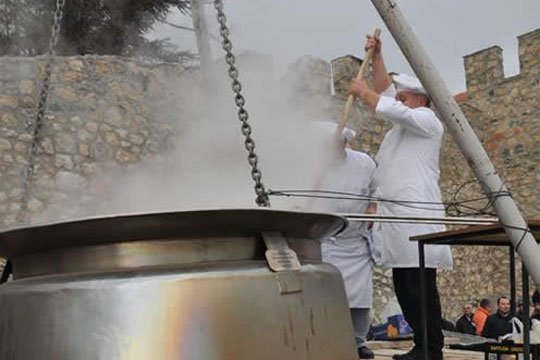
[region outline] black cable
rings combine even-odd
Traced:
[[[317,198],[321,199],[344,200],[367,201],[388,202],[397,204],[404,207],[423,210],[440,211],[444,210],[444,207],[438,208],[415,206],[408,204],[423,204],[423,202],[417,202],[406,200],[403,201],[399,200],[392,200],[369,196],[365,196],[357,194],[337,192],[338,191],[308,190],[299,190],[297,191],[287,190],[272,191],[271,189],[268,193],[269,196],[300,197],[305,198]],[[335,195],[342,194],[346,196],[335,196],[313,195],[307,193],[328,193]],[[441,205],[440,203],[432,203],[434,204]],[[294,194],[299,193],[301,194]]]
[[[454,207],[456,211],[457,216],[464,215],[468,216],[477,215],[486,215],[497,216],[497,214],[491,212],[487,212],[487,209],[492,206],[494,200],[498,197],[507,196],[513,197],[509,191],[504,190],[488,193],[486,197],[456,201],[450,203],[404,200],[393,200],[353,193],[327,190],[276,190],[278,191],[268,190],[268,196],[277,196],[294,197],[313,198],[343,200],[367,201],[388,202],[396,204],[404,207],[427,210],[443,210],[438,208],[429,208],[410,205],[411,204],[444,205],[446,214],[451,215],[448,211],[450,207]],[[508,228],[523,231],[523,233],[515,248],[517,252],[524,240],[527,233],[533,233],[528,227],[524,228],[506,224],[499,221],[500,225],[504,228]],[[463,204],[481,200],[488,200],[488,203],[480,209]],[[466,212],[459,209],[461,207],[472,211]],[[315,195],[312,194],[329,194],[333,196]],[[460,186],[457,190],[461,190],[464,186]],[[456,193],[453,198],[456,199]]]
[[[329,199],[344,200],[372,201],[383,202],[388,202],[407,207],[426,210],[445,210],[444,206],[454,206],[473,201],[488,199],[486,198],[470,199],[459,202],[446,203],[442,202],[419,201],[407,200],[395,200],[347,192],[324,190],[269,190],[268,195],[271,196],[299,197]],[[440,205],[440,208],[428,207],[412,206],[409,204],[424,205]],[[333,196],[315,195],[312,194],[329,194]],[[336,195],[345,195],[343,196],[334,196]]]
[[[497,216],[497,214],[488,211],[497,199],[504,196],[513,197],[511,193],[502,186],[500,190],[487,193],[486,196],[471,199],[457,200],[459,194],[463,189],[467,185],[475,182],[475,180],[470,180],[460,185],[456,190],[452,196],[453,202],[447,202],[416,201],[410,200],[395,200],[354,193],[328,190],[279,190],[275,191],[271,190],[268,191],[268,196],[274,196],[297,197],[326,199],[386,202],[393,203],[400,206],[416,209],[437,211],[444,209],[447,215],[462,216],[488,215],[493,216]],[[515,247],[517,252],[528,233],[532,233],[530,229],[505,224],[499,221],[502,227],[523,231],[522,235]],[[487,200],[486,204],[480,208],[474,207],[466,204],[483,200]],[[413,205],[439,205],[444,208],[438,208],[415,206]],[[332,196],[316,195],[318,194],[328,194]],[[451,212],[455,210],[455,215]]]
[[[485,215],[496,216],[496,214],[487,211],[492,205],[495,199],[502,196],[512,196],[510,192],[506,190],[501,190],[489,193],[484,197],[482,197],[457,201],[457,196],[466,185],[475,182],[475,180],[470,180],[460,185],[454,193],[452,197],[454,201],[449,203],[443,202],[416,201],[406,200],[394,200],[381,198],[359,194],[347,192],[324,190],[287,190],[269,191],[267,195],[294,197],[318,198],[325,199],[370,201],[385,202],[390,202],[402,206],[416,209],[437,211],[444,210],[448,215],[452,215],[452,207],[455,211],[455,216]],[[472,202],[480,201],[483,200],[489,200],[483,208],[477,208],[463,205]],[[426,205],[439,205],[444,208],[437,208],[413,206],[407,204]],[[321,194],[343,195],[347,197],[331,196],[316,196],[311,194]],[[460,209],[460,207],[471,211],[467,212]],[[297,195],[299,194],[309,194],[311,195]]]
[[[529,227],[526,227],[526,228],[510,225],[500,222],[501,226],[504,228],[508,228],[516,230],[523,231],[522,235],[515,247],[515,248],[516,253],[524,240],[527,234],[528,233],[532,234],[532,232]]]

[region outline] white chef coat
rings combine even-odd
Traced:
[[[372,283],[373,263],[367,239],[366,224],[362,222],[350,222],[346,230],[335,238],[323,240],[321,245],[323,261],[333,264],[339,269],[343,277],[350,308],[370,308],[372,304]],[[370,184],[376,168],[375,162],[365,153],[346,149],[343,157],[337,159],[325,175],[321,188],[323,190],[347,192],[369,196],[370,192]],[[369,202],[365,201],[334,199],[319,199],[314,204],[314,208],[318,211],[337,213],[365,213]]]
[[[432,109],[424,107],[412,109],[394,99],[395,90],[392,86],[381,95],[375,112],[394,125],[386,135],[379,149],[376,159],[378,166],[371,188],[377,188],[378,196],[385,199],[441,203],[442,199],[438,183],[440,175],[439,164],[439,155],[444,128]],[[394,268],[419,266],[417,243],[409,241],[409,236],[444,231],[444,225],[431,224],[377,223],[373,227],[374,250],[379,264]],[[444,216],[444,206],[434,204],[411,204],[407,207],[388,202],[379,202],[377,209],[378,214],[390,215],[411,214],[422,216]],[[452,269],[452,257],[450,247],[445,245],[427,245],[425,249],[426,268]]]

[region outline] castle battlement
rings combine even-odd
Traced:
[[[540,61],[540,28],[524,34],[518,37],[519,60],[520,66],[521,73],[533,71],[537,68]]]
[[[498,46],[493,46],[473,53],[468,55],[464,56],[464,62],[467,90],[472,93],[493,88],[505,79],[503,64],[503,50]],[[531,76],[533,72],[538,72],[538,66],[540,55],[540,29],[536,29],[518,37],[518,46],[519,54],[520,72],[516,77],[525,76]]]

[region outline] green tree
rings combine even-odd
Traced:
[[[66,0],[58,46],[58,55],[81,55],[88,54],[134,56],[164,56],[166,61],[177,60],[183,56],[190,56],[187,52],[178,51],[165,39],[149,42],[143,35],[153,28],[155,22],[164,20],[169,11],[175,8],[186,14],[190,11],[190,0]],[[47,52],[56,0],[0,0],[0,55],[19,56],[33,56],[43,54]]]

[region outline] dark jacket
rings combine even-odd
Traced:
[[[513,316],[509,312],[505,317],[498,312],[491,315],[487,318],[482,334],[483,337],[498,339],[498,337],[512,332],[512,326],[510,322]]]
[[[459,318],[456,323],[456,330],[461,333],[475,335],[476,333],[476,327],[472,320],[472,314],[468,316],[464,315]]]

